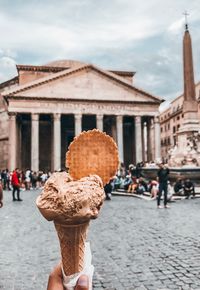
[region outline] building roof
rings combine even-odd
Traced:
[[[50,62],[44,65],[22,65],[18,65],[16,66],[18,71],[34,71],[53,72],[57,72],[62,71],[68,69],[77,67],[81,65],[86,65],[87,63],[71,60],[60,60],[56,61]],[[130,71],[112,70],[107,70],[118,75],[126,77],[132,77],[136,74],[135,73],[134,71]]]
[[[15,84],[19,82],[19,80],[18,76],[17,76],[13,77],[13,78],[6,81],[2,83],[0,83],[0,89],[2,89],[11,85]]]
[[[44,66],[34,66],[18,65],[18,69],[27,70],[32,70],[54,68],[58,69],[58,71],[53,74],[49,75],[19,86],[6,91],[2,94],[6,98],[27,90],[41,85],[45,83],[51,82],[57,79],[62,78],[68,75],[71,75],[79,71],[91,69],[95,70],[101,74],[113,80],[118,83],[119,83],[125,87],[149,97],[155,102],[160,103],[164,101],[161,97],[154,96],[143,90],[132,85],[129,81],[117,74],[112,71],[103,70],[98,67],[91,64],[82,63],[74,61],[68,60],[70,61],[66,61],[62,60],[64,61],[56,61],[48,64]],[[59,70],[58,68],[60,68],[60,72]],[[65,68],[63,67],[66,66]]]

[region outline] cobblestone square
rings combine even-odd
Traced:
[[[170,209],[156,209],[156,201],[149,201],[128,197],[113,196],[111,201],[105,201],[99,218],[91,222],[88,239],[90,239],[95,269],[93,284],[93,290],[107,289],[112,290],[135,290],[200,289],[200,233],[199,229],[200,211],[200,199],[181,200],[172,204]],[[43,219],[35,205],[35,200],[40,191],[22,191],[23,202],[12,202],[11,192],[4,191],[4,206],[0,211],[1,224],[0,247],[0,289],[9,290],[46,290],[48,275],[54,265],[60,261],[59,246],[53,224]]]

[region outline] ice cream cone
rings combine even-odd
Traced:
[[[69,276],[82,271],[84,266],[84,260],[85,244],[89,222],[87,222],[83,224],[73,225],[66,225],[62,224],[54,223],[59,238],[60,244],[60,248],[61,252],[63,269],[66,276]]]

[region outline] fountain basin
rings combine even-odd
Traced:
[[[184,179],[188,178],[192,179],[190,180],[196,184],[194,185],[200,185],[200,167],[190,167],[186,166],[184,167],[169,167],[170,172],[169,177],[170,182],[174,183],[177,179],[178,178]],[[159,169],[158,167],[154,167],[150,168],[143,167],[141,170],[141,173],[143,177],[149,180],[156,179],[157,177],[157,173]]]

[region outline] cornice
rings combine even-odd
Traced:
[[[70,68],[68,67],[63,67],[47,66],[42,66],[26,65],[16,65],[18,72],[22,70],[23,71],[31,71],[48,72],[59,72],[65,70]]]
[[[19,96],[9,95],[6,97],[7,101],[12,100],[24,100],[28,101],[31,100],[35,101],[34,100],[38,101],[39,100],[43,101],[56,102],[75,102],[82,103],[80,102],[86,103],[84,102],[97,103],[109,103],[130,104],[143,104],[152,105],[156,105],[156,103],[155,102],[145,101],[133,101],[115,100],[96,100],[90,99],[84,98],[86,99],[80,98],[82,99],[64,98],[54,98],[50,97],[26,96]]]

